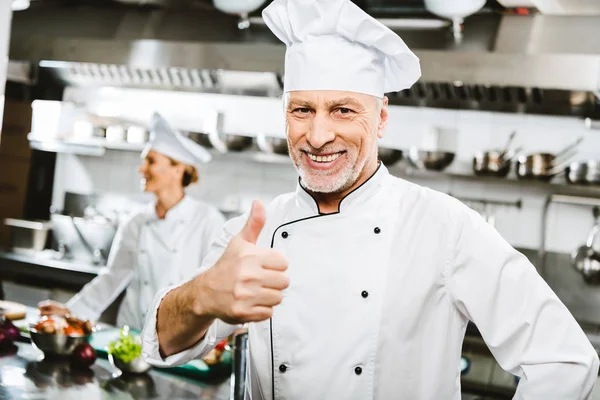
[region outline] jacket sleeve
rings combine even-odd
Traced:
[[[137,260],[137,241],[140,234],[134,219],[130,218],[119,227],[112,245],[107,265],[103,272],[83,287],[81,291],[68,301],[66,305],[69,310],[80,317],[93,320],[97,320],[100,316],[129,284],[134,274]]]
[[[599,367],[598,355],[578,323],[524,255],[514,249],[488,224],[477,213],[463,207],[453,225],[455,230],[454,245],[450,251],[446,273],[450,294],[457,310],[476,324],[484,340],[501,367],[505,370],[521,378],[514,398],[518,400],[541,399],[588,399],[596,381]]]
[[[147,315],[142,334],[142,340],[143,354],[146,361],[151,364],[158,367],[169,367],[184,364],[194,359],[201,358],[210,352],[218,343],[232,334],[242,326],[227,324],[217,319],[209,328],[204,338],[191,348],[163,359],[159,351],[159,345],[156,327],[157,325],[157,313],[161,302],[165,295],[178,286],[173,286],[160,291],[155,297]],[[230,221],[222,230],[219,237],[213,242],[207,255],[203,261],[198,274],[213,266],[219,259],[224,252],[229,242],[234,235],[229,227],[240,224],[235,220]]]

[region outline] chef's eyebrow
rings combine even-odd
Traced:
[[[346,98],[337,99],[326,102],[327,108],[331,109],[338,108],[349,107],[355,109],[355,110],[364,109],[364,106],[356,99],[352,97],[344,97]]]
[[[314,105],[308,101],[300,99],[293,99],[288,102],[287,109],[288,111],[292,111],[295,109],[299,108],[303,108],[314,109]]]
[[[345,98],[330,100],[325,103],[327,109],[333,109],[337,108],[350,107],[356,110],[361,110],[365,107],[356,99],[352,97],[345,97]],[[291,99],[288,103],[287,110],[292,111],[298,108],[302,108],[315,109],[314,104],[309,101],[301,99]]]

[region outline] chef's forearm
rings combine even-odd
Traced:
[[[202,293],[197,293],[197,288],[193,280],[169,292],[162,300],[158,309],[156,326],[160,352],[161,356],[164,358],[190,348],[203,339],[208,329],[214,323],[215,318],[202,312],[201,306],[193,300]]]

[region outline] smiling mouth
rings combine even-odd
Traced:
[[[334,161],[340,157],[344,152],[345,151],[341,151],[339,152],[326,155],[317,155],[307,152],[305,152],[310,159],[315,162],[321,163],[325,163]]]

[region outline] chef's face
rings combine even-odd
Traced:
[[[142,160],[139,170],[141,177],[141,186],[144,191],[157,194],[164,191],[180,189],[184,170],[183,164],[174,163],[170,158],[158,152],[150,150]]]
[[[387,97],[380,99],[369,95],[351,92],[314,90],[290,92],[286,100],[286,125],[290,155],[300,175],[303,184],[308,190],[318,193],[342,193],[352,189],[366,180],[377,169],[377,138],[383,137],[388,118],[387,107]]]

